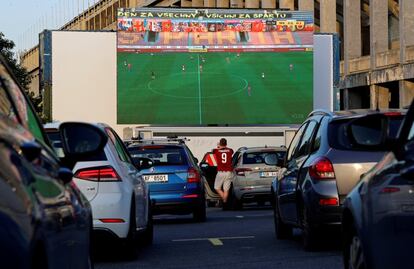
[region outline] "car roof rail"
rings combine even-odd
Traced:
[[[131,146],[135,144],[185,144],[186,141],[191,141],[185,137],[179,138],[181,137],[173,136],[169,136],[165,138],[161,138],[143,139],[133,137],[132,139],[124,140],[124,142],[127,146]]]
[[[309,113],[308,117],[314,116],[317,115],[330,116],[334,116],[334,113],[328,110],[322,109],[318,109],[314,110],[310,113]]]

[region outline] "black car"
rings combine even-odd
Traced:
[[[342,220],[344,249],[343,253],[345,268],[353,268],[357,269],[368,268],[414,268],[413,252],[414,232],[414,102],[410,108],[403,122],[397,138],[390,136],[390,131],[387,127],[389,119],[381,115],[373,115],[365,119],[354,120],[348,127],[349,133],[353,143],[368,150],[376,150],[380,149],[390,151],[372,169],[362,176],[360,181],[345,199]]]
[[[359,147],[350,140],[346,128],[350,122],[358,118],[363,118],[368,115],[381,115],[387,118],[391,134],[395,136],[405,114],[406,110],[355,110],[331,112],[318,110],[311,113],[298,130],[289,147],[284,161],[277,166],[283,167],[277,178],[272,183],[272,200],[274,211],[275,232],[278,239],[288,238],[292,233],[292,228],[297,227],[303,229],[303,244],[305,249],[311,250],[318,246],[321,238],[327,233],[326,228],[339,232],[341,223],[342,205],[345,198],[359,180],[360,176],[374,166],[384,155],[385,151],[381,149],[375,149],[368,151],[364,147]]]
[[[92,226],[90,205],[77,188],[71,183],[72,175],[69,164],[100,147],[100,134],[95,132],[93,128],[85,124],[70,124],[62,126],[61,134],[65,141],[65,153],[68,157],[64,160],[68,168],[64,168],[61,161],[55,154],[47,138],[30,102],[6,65],[4,60],[0,55],[0,254],[1,268],[89,268],[93,267],[90,254],[91,245],[90,240]],[[79,134],[85,131],[89,133],[94,142],[90,140],[87,148],[79,147]]]

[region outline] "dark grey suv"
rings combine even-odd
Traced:
[[[364,110],[329,112],[317,110],[311,113],[298,130],[289,147],[284,161],[280,164],[283,168],[277,179],[272,182],[272,201],[274,208],[275,231],[278,239],[282,239],[291,236],[293,226],[303,229],[303,242],[305,249],[310,250],[315,247],[323,227],[329,226],[340,227],[341,221],[341,206],[345,197],[352,189],[360,178],[360,175],[366,172],[379,161],[384,154],[383,151],[369,150],[356,146],[349,138],[347,125],[354,119],[372,114],[382,114],[388,117],[390,135],[395,137],[404,115],[405,110],[390,110],[384,111]]]

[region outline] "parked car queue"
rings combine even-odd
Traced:
[[[158,153],[153,157],[141,150],[133,160],[124,144],[108,125],[78,123],[63,123],[47,135],[27,97],[19,86],[2,58],[0,57],[0,164],[0,237],[0,258],[5,268],[92,268],[91,248],[92,244],[91,236],[94,230],[102,230],[135,245],[141,231],[144,235],[141,239],[150,244],[152,238],[152,194],[139,170],[149,170],[145,175],[149,181],[164,181],[170,178],[152,176],[156,158],[161,164],[164,159],[179,166],[187,161],[180,174],[172,173],[170,177],[180,181],[175,185],[196,190],[178,197],[194,202],[189,207],[196,220],[203,220],[205,211],[202,206],[206,188],[205,175],[208,167],[198,168],[197,161],[189,151],[184,155],[174,153],[169,157]],[[413,175],[414,103],[408,111],[373,111],[336,113],[313,112],[299,129],[284,158],[276,154],[270,154],[266,147],[255,152],[242,148],[235,155],[235,164],[263,164],[276,169],[259,171],[259,177],[273,177],[275,172],[280,175],[272,182],[270,199],[273,204],[276,236],[282,238],[290,237],[292,226],[304,229],[304,247],[313,250],[325,225],[336,225],[342,228],[344,263],[345,268],[406,268],[412,266],[410,246],[414,238],[414,186]],[[105,210],[99,202],[99,196],[107,196],[106,188],[119,189],[118,197],[125,196],[127,200],[113,198],[117,202],[122,201],[123,208],[117,211]],[[175,204],[174,198],[159,196],[159,210],[167,201],[167,207]],[[241,167],[235,173],[242,177],[252,171],[252,167]],[[113,222],[126,224],[119,229],[112,227]],[[349,153],[349,162],[342,159]],[[242,200],[235,192],[233,197]],[[323,221],[315,224],[315,218]],[[57,134],[60,139],[52,139]],[[257,152],[266,152],[263,156]]]
[[[275,233],[278,240],[291,237],[293,226],[302,229],[304,249],[315,250],[323,237],[329,233],[328,227],[336,227],[336,238],[342,238],[344,268],[412,268],[414,264],[411,257],[411,247],[414,237],[414,161],[413,157],[414,149],[414,102],[408,110],[397,110],[351,111],[334,113],[321,111],[312,112],[298,130],[289,147],[285,158],[278,165],[282,167],[282,171],[272,184],[272,201],[274,212]]]

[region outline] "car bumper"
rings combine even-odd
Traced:
[[[313,203],[310,207],[309,206],[307,211],[309,212],[308,217],[313,226],[338,226],[338,228],[341,224],[341,220],[342,216],[343,208],[341,205],[333,206],[322,206],[317,202]]]
[[[193,212],[195,208],[197,208],[201,203],[204,196],[197,193],[190,194],[184,193],[168,194],[164,194],[150,193],[153,206],[153,214],[188,214]]]
[[[269,186],[242,186],[240,187],[234,187],[234,194],[237,199],[244,202],[268,201],[272,200],[271,199],[271,187]]]
[[[119,238],[126,238],[128,234],[130,223],[130,214],[131,198],[127,195],[123,195],[120,193],[100,193],[90,202],[92,207],[93,217],[93,229],[99,231],[109,231]],[[121,221],[116,223],[107,223],[108,219],[115,219]]]

